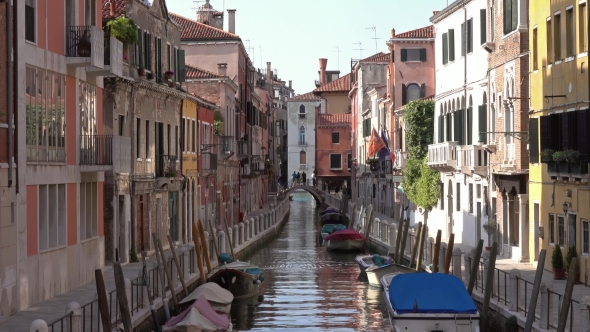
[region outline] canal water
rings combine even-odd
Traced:
[[[369,286],[365,275],[361,275],[359,268],[354,259],[357,254],[352,254],[327,252],[324,247],[318,247],[318,208],[312,196],[304,191],[296,191],[291,205],[290,217],[279,236],[256,252],[249,260],[264,269],[264,279],[259,296],[239,303],[234,302],[231,310],[232,324],[237,331],[254,330],[290,331],[297,330],[358,331],[385,331],[389,330],[385,305],[383,298],[383,291]]]

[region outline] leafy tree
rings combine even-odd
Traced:
[[[218,110],[217,109],[214,113],[214,126],[215,134],[217,135],[221,135],[222,133],[223,126],[224,122],[224,119],[222,113]]]
[[[407,123],[406,130],[406,141],[408,149],[408,158],[422,159],[426,157],[428,153],[428,145],[433,143],[434,131],[434,101],[415,100],[406,105],[404,115],[404,119]]]

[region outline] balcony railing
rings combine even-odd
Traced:
[[[240,155],[244,156],[248,155],[248,142],[246,141],[238,141],[237,144],[237,151],[238,155]]]
[[[589,165],[588,161],[580,161],[571,163],[563,161],[564,162],[549,161],[547,164],[548,173],[551,177],[578,178],[588,178],[589,172]]]
[[[307,142],[305,141],[299,140],[298,143],[299,146],[307,146]]]
[[[113,165],[112,156],[113,154],[112,135],[80,135],[80,165]]]
[[[487,168],[488,162],[488,158],[487,153],[483,147],[478,145],[467,145],[463,146],[457,146],[457,166],[465,173],[470,174],[473,172],[480,174],[485,173]]]
[[[156,155],[156,177],[168,177],[166,178],[175,177],[179,174],[176,166],[177,156],[171,155]]]
[[[456,148],[459,142],[453,141],[446,142],[433,144],[428,146],[428,166],[429,166],[440,171],[453,171],[457,164],[457,159]]]
[[[66,26],[66,63],[75,66],[90,66],[98,68],[104,68],[104,47],[105,39],[103,30],[96,26]]]
[[[407,161],[407,152],[399,150],[397,150],[394,152],[395,158],[395,162],[393,166],[396,169],[404,169]]]

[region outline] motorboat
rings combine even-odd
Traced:
[[[330,206],[323,211],[319,212],[319,215],[322,216],[328,213],[333,213],[338,211],[334,208],[335,207]]]
[[[325,238],[324,243],[328,250],[359,250],[362,248],[364,237],[361,233],[351,229],[344,229],[336,231]]]
[[[242,300],[257,295],[259,291],[259,286],[264,280],[263,272],[259,267],[248,262],[236,261],[229,263],[225,263],[215,268],[209,274],[207,280],[215,283],[231,292],[234,296],[234,300]]]
[[[205,298],[213,308],[214,310],[218,311],[222,311],[229,315],[231,309],[231,305],[234,298],[233,294],[228,290],[223,288],[216,283],[212,282],[208,282],[203,284],[198,287],[191,293],[180,301],[180,304],[189,303],[194,301],[200,297],[200,296],[204,296]]]
[[[345,215],[338,212],[329,212],[319,217],[320,218],[320,222],[322,226],[326,224],[334,223],[347,224],[348,224],[348,217]]]
[[[177,316],[173,317],[162,326],[162,331],[170,332],[175,331],[183,332],[196,331],[232,331],[232,326],[228,316],[224,313],[215,311],[211,306],[204,296],[200,295],[190,307],[186,309]]]
[[[327,225],[323,225],[321,230],[320,231],[320,244],[322,244],[325,238],[336,231],[346,229],[346,226],[342,224],[325,224]]]
[[[408,267],[393,263],[394,264],[387,264],[379,266],[378,265],[374,265],[366,269],[367,278],[370,286],[377,287],[381,288],[382,286],[380,279],[384,276],[388,274],[399,272],[410,273],[416,272],[415,270]]]
[[[357,255],[355,259],[361,270],[361,272],[365,272],[366,269],[377,264],[375,262],[376,258],[378,258],[384,262],[386,262],[391,257],[374,254],[375,255]]]
[[[384,290],[384,292],[387,292],[392,279],[397,275],[404,272],[397,272],[395,273],[387,274],[383,276],[380,280],[381,285]]]
[[[387,290],[384,295],[389,318],[394,331],[431,331],[480,332],[479,324],[480,315],[477,308],[462,281],[453,275],[440,273],[415,273],[411,274],[399,273],[392,277]]]

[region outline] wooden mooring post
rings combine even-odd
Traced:
[[[172,300],[174,307],[174,312],[179,313],[179,304],[176,296],[176,292],[174,286],[174,280],[172,279],[171,272],[166,261],[164,252],[162,244],[159,239],[155,238],[156,248],[156,250],[159,250],[162,259],[162,263],[168,284],[169,292],[170,290]],[[155,237],[155,233],[154,236]]]
[[[399,259],[398,264],[403,264],[405,248],[408,234],[410,226],[410,220],[408,219],[404,221],[405,228],[404,226],[403,228],[403,232],[402,236],[401,245],[399,253]]]
[[[172,239],[170,235],[168,233],[167,237],[172,255],[173,260],[175,264],[179,278],[183,287],[183,290],[185,294],[185,296],[189,296],[188,289],[185,282],[183,270],[181,268],[178,258],[177,259],[176,249]]]
[[[447,248],[446,257],[444,264],[444,273],[448,274],[450,271],[450,267],[452,259],[454,243],[454,233],[451,233],[449,239]]]
[[[112,332],[111,321],[110,313],[108,305],[107,293],[103,275],[102,269],[95,269],[95,275],[96,285],[98,297],[98,307],[103,329],[103,332]]]
[[[477,272],[479,268],[479,265],[482,253],[483,245],[484,242],[481,238],[478,243],[475,251],[475,255],[473,260],[471,263],[471,268],[470,273],[467,290],[468,290],[469,295],[472,295],[475,283],[477,276]]]
[[[125,331],[132,331],[132,325],[130,309],[125,286],[125,281],[123,273],[121,266],[119,262],[114,262],[114,269],[113,267],[116,288],[117,298],[121,315],[123,325]]]
[[[419,247],[419,240],[422,230],[422,222],[419,222],[418,225],[416,232],[416,237],[413,248],[412,249],[410,262],[408,266],[411,268],[414,263],[416,259],[416,257]]]
[[[539,256],[537,268],[534,281],[533,288],[529,305],[527,317],[525,325],[525,332],[531,332],[532,328],[535,318],[535,314],[536,306],[541,285],[544,268],[544,264],[546,256],[546,249],[541,249]]]
[[[578,262],[577,257],[573,257],[569,267],[569,271],[566,284],[561,306],[559,313],[558,320],[558,325],[557,332],[563,332],[565,331],[568,315],[576,276],[576,272],[578,267]]]
[[[482,312],[482,316],[480,320],[480,331],[488,331],[487,325],[489,321],[488,318],[488,314],[490,301],[493,289],[493,284],[497,251],[498,243],[494,242],[491,249],[490,255],[488,259],[487,276],[486,274],[484,293],[484,298]]]
[[[437,273],[439,269],[439,259],[441,243],[442,231],[439,229],[437,232],[436,240],[435,244],[433,262],[433,273]]]

